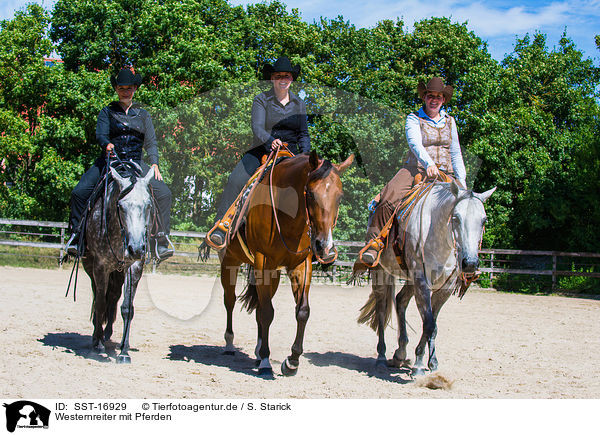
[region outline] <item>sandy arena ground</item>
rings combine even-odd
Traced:
[[[259,378],[254,367],[256,328],[254,317],[236,307],[234,318],[235,344],[239,350],[235,357],[223,355],[225,319],[221,288],[214,278],[152,274],[145,275],[138,289],[131,337],[132,365],[97,361],[90,352],[92,327],[90,320],[91,292],[89,277],[80,270],[76,302],[64,296],[70,270],[48,270],[0,267],[0,345],[3,351],[0,379],[0,396],[5,397],[51,398],[457,398],[600,398],[600,363],[597,358],[600,341],[598,325],[600,300],[507,294],[471,289],[461,302],[453,296],[443,309],[438,320],[437,349],[441,375],[453,383],[452,388],[433,390],[411,380],[405,370],[375,369],[376,335],[371,329],[356,322],[357,315],[369,292],[369,287],[345,288],[318,284],[311,288],[311,313],[297,377],[281,377],[280,364],[289,353],[295,332],[294,308],[289,284],[283,283],[274,299],[275,317],[271,330],[271,360],[275,373],[274,381]],[[388,359],[395,349],[396,320],[387,331]],[[408,313],[409,324],[420,333],[420,319],[412,301]],[[409,356],[413,357],[418,335],[410,330]],[[122,323],[119,313],[113,338],[117,344],[121,337]]]

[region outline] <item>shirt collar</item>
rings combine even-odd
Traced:
[[[271,88],[271,89],[265,92],[265,95],[268,100],[275,100],[275,93],[273,88]],[[289,96],[290,102],[294,101],[296,103],[300,102],[299,101],[299,97],[296,95],[291,91],[289,91]]]
[[[118,101],[114,101],[109,104],[109,105],[114,112],[118,112],[125,113],[124,109],[123,108]],[[136,115],[141,106],[136,102],[134,101],[131,106],[127,114]]]
[[[418,116],[421,118],[434,122],[437,122],[435,121],[433,121],[426,113],[423,108],[424,107],[421,107],[418,112]],[[447,112],[442,108],[439,113],[440,113],[441,118],[445,118],[447,116]],[[438,122],[441,120],[436,121]]]

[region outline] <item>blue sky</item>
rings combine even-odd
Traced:
[[[340,15],[358,27],[370,27],[383,19],[402,18],[409,31],[414,21],[433,16],[446,16],[459,23],[467,22],[470,30],[487,42],[490,53],[497,59],[502,59],[506,53],[510,53],[516,38],[537,31],[546,34],[549,47],[553,47],[566,29],[567,34],[587,57],[593,57],[596,65],[600,64],[600,51],[596,49],[594,36],[600,33],[600,0],[563,0],[549,1],[545,0],[523,1],[496,0],[490,1],[456,0],[438,0],[434,1],[404,0],[289,0],[284,2],[290,8],[297,8],[304,20],[310,22],[321,17],[334,18]],[[14,10],[30,2],[26,0],[0,1],[0,19],[12,18]],[[56,0],[36,0],[47,8],[51,8]],[[248,0],[229,0],[233,4],[247,5]]]

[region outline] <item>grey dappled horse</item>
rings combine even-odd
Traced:
[[[412,212],[401,225],[406,231],[402,253],[402,266],[397,262],[391,239],[382,253],[380,264],[371,270],[372,291],[367,302],[360,311],[359,323],[368,323],[379,335],[377,365],[387,365],[384,331],[390,318],[395,290],[394,280],[399,277],[407,281],[396,296],[395,302],[398,321],[398,348],[389,364],[396,367],[409,365],[405,351],[409,340],[406,329],[405,311],[413,294],[423,323],[423,331],[416,349],[416,360],[413,367],[414,375],[422,375],[426,371],[423,359],[427,343],[429,351],[427,368],[432,371],[437,369],[438,364],[435,352],[436,322],[440,310],[451,294],[460,288],[462,279],[475,273],[479,265],[478,252],[486,220],[484,203],[496,189],[494,188],[480,194],[460,188],[455,182],[449,183],[436,182],[429,193],[417,202]]]
[[[93,348],[100,356],[105,356],[105,342],[111,337],[116,316],[117,305],[124,282],[124,297],[121,309],[124,326],[123,335],[120,347],[121,352],[117,358],[118,363],[131,363],[129,352],[129,332],[134,312],[133,301],[137,286],[142,275],[146,252],[148,228],[151,206],[149,183],[154,174],[152,169],[143,177],[132,176],[128,178],[122,177],[112,166],[110,170],[115,183],[110,183],[107,191],[106,210],[103,210],[104,201],[102,197],[96,201],[87,218],[86,231],[86,250],[82,259],[84,267],[91,280],[94,299],[92,307],[94,328],[93,337]],[[134,164],[140,173],[142,168]]]

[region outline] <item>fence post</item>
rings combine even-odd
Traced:
[[[553,262],[552,269],[552,290],[554,291],[556,288],[556,280],[557,262],[557,258],[556,254],[553,254],[552,257]]]
[[[492,270],[490,273],[490,285],[492,280],[493,282],[494,276],[494,271],[493,273],[494,263],[494,252],[492,252],[490,258],[490,266]]]
[[[61,259],[63,258],[64,254],[63,247],[64,249],[65,239],[65,230],[66,229],[62,228],[60,230],[60,242],[61,246],[59,254],[59,268],[62,269],[63,267]]]

